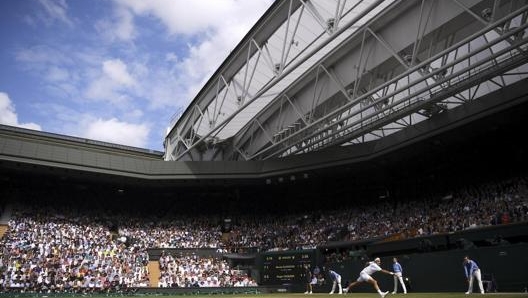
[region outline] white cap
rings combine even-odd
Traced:
[[[381,262],[380,258],[378,257],[373,260],[376,262]]]

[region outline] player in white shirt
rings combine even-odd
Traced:
[[[349,292],[351,288],[360,283],[366,282],[372,285],[380,295],[382,298],[386,296],[390,291],[382,292],[380,289],[377,282],[371,275],[376,272],[380,271],[387,274],[394,275],[394,273],[381,268],[380,266],[381,262],[380,258],[375,258],[374,261],[368,263],[368,265],[361,271],[359,276],[357,280],[349,285],[349,286],[343,289],[343,293]]]

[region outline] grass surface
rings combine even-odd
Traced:
[[[278,293],[274,294],[214,294],[198,295],[194,294],[178,295],[158,295],[116,296],[95,295],[79,296],[74,297],[108,298],[109,297],[146,297],[175,298],[193,297],[194,298],[211,298],[215,297],[236,298],[297,298],[304,297],[308,298],[312,297],[353,298],[379,298],[380,296],[375,293],[351,293],[340,295],[330,295],[326,293],[315,293],[310,295],[306,295],[301,293]],[[386,298],[455,298],[488,297],[513,298],[528,297],[528,293],[504,293],[476,294],[466,295],[463,293],[410,293],[405,295],[401,294],[392,295],[388,294]],[[55,296],[57,297],[69,297],[67,296]],[[45,296],[33,296],[36,297],[47,297]],[[23,296],[27,298],[32,296]],[[17,296],[9,296],[13,298]],[[49,296],[50,298],[54,296]]]

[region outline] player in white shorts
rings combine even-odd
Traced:
[[[368,265],[361,271],[359,276],[357,280],[349,285],[348,287],[343,289],[344,294],[345,293],[349,292],[351,288],[360,283],[366,282],[372,285],[380,295],[382,298],[389,293],[389,291],[383,292],[380,289],[376,281],[371,275],[376,272],[380,271],[387,274],[394,275],[394,273],[381,268],[380,266],[381,262],[380,258],[375,258],[374,261],[368,263]]]

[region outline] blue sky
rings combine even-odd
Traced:
[[[0,123],[14,126],[162,151],[165,134],[171,119],[178,111],[185,108],[220,64],[271,4],[271,0],[21,0],[2,0],[0,6]]]

